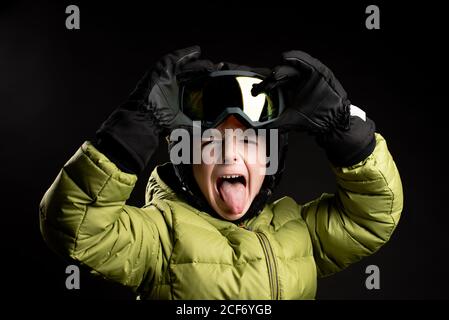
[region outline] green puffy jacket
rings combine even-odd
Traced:
[[[389,239],[399,220],[403,202],[401,179],[382,135],[376,134],[376,148],[368,158],[354,166],[345,168],[333,168],[339,189],[335,195],[324,194],[318,199],[304,205],[298,205],[293,199],[286,197],[266,206],[261,213],[238,226],[231,222],[218,219],[183,202],[160,177],[157,167],[150,178],[147,190],[146,205],[142,208],[128,206],[126,202],[137,180],[136,176],[122,172],[87,141],[67,163],[43,198],[40,208],[41,231],[48,245],[61,255],[73,258],[103,277],[131,287],[144,299],[311,299],[315,298],[317,277],[332,274],[376,251]]]

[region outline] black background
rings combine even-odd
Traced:
[[[2,210],[1,230],[3,288],[12,296],[52,299],[103,298],[132,298],[126,290],[90,278],[86,273],[82,274],[80,290],[69,291],[64,286],[66,264],[47,248],[40,235],[38,219],[38,203],[62,166],[85,140],[90,138],[112,110],[124,101],[146,69],[162,55],[175,49],[197,44],[202,47],[204,56],[218,62],[224,60],[256,66],[274,66],[279,60],[280,52],[298,48],[318,58],[331,68],[347,91],[353,104],[362,107],[377,124],[378,130],[386,139],[402,176],[405,200],[402,219],[390,242],[374,255],[329,278],[319,280],[317,299],[449,299],[447,267],[448,263],[447,160],[445,153],[447,142],[447,51],[442,47],[447,40],[443,9],[431,3],[404,3],[393,6],[374,1],[380,8],[381,30],[366,30],[365,23],[367,1],[341,5],[321,3],[312,5],[300,0],[288,3],[275,1],[253,6],[217,1],[204,5],[147,2],[145,6],[136,2],[103,2],[93,5],[85,1],[35,3],[2,1],[0,5],[0,114]],[[335,189],[335,182],[324,154],[309,136],[293,133],[291,137],[286,173],[275,196],[290,195],[300,202],[306,202]],[[154,165],[168,160],[165,143],[161,145],[145,174],[141,176],[129,203],[142,206],[144,189],[150,171]],[[65,29],[65,7],[70,4],[78,4],[81,14],[81,30]],[[381,289],[369,291],[365,287],[365,267],[371,264],[379,266],[381,273]]]

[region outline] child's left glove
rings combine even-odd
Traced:
[[[285,97],[286,109],[270,127],[306,131],[316,136],[318,144],[324,148],[330,161],[337,166],[349,166],[355,164],[364,159],[374,150],[375,144],[374,132],[375,128],[374,122],[366,117],[364,112],[351,104],[344,89],[329,68],[303,51],[290,51],[283,53],[281,65],[277,66],[266,79],[253,87],[252,95],[269,91],[277,87],[281,87]]]

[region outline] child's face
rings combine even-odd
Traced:
[[[232,221],[239,219],[246,213],[255,197],[258,193],[261,187],[265,177],[266,167],[266,147],[265,140],[255,135],[247,136],[244,140],[236,129],[246,130],[246,127],[234,117],[230,116],[216,128],[222,133],[222,138],[214,138],[212,142],[209,140],[202,140],[202,153],[211,150],[211,144],[221,145],[222,161],[210,161],[211,164],[203,163],[193,165],[193,174],[200,189],[211,207],[223,218],[227,220]],[[224,129],[228,129],[226,136]],[[228,134],[231,132],[233,138]]]

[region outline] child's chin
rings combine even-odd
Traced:
[[[225,219],[229,221],[234,221],[239,219],[245,215],[247,210],[246,207],[244,211],[239,213],[225,212],[220,213],[220,216]]]

